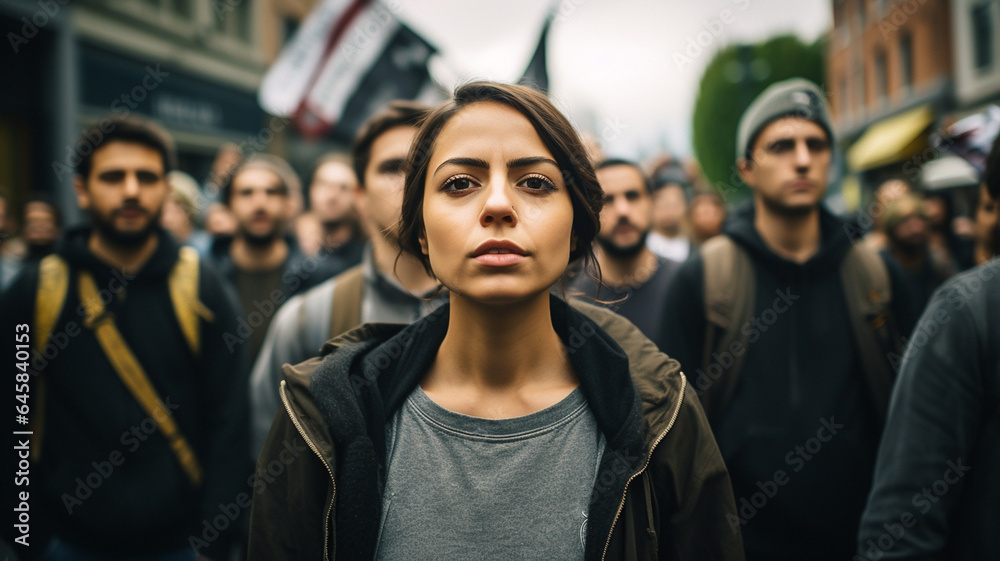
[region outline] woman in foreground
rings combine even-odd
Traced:
[[[425,266],[449,289],[450,303],[412,326],[368,324],[327,343],[322,356],[285,370],[281,391],[286,413],[278,415],[258,465],[251,524],[250,559],[742,559],[739,524],[728,476],[700,406],[674,361],[662,354],[628,322],[593,306],[569,304],[549,293],[573,258],[588,256],[598,225],[602,194],[584,149],[570,124],[543,95],[524,87],[479,82],[459,87],[454,99],[433,112],[421,128],[410,151],[399,234],[401,248],[423,256]]]

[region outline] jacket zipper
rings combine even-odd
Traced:
[[[679,398],[673,414],[667,426],[658,436],[651,446],[645,464],[635,473],[631,476],[626,483],[620,503],[615,516],[601,557],[602,561],[606,559],[607,553],[613,533],[615,527],[621,515],[626,499],[628,487],[636,477],[640,476],[648,467],[655,449],[674,425],[678,416],[683,401],[686,388],[686,378],[681,371],[681,384]]]
[[[293,413],[286,395],[286,381],[282,380],[281,383],[280,393],[283,404],[294,426],[310,448],[321,461],[326,468],[329,474],[332,487],[331,498],[326,510],[324,529],[324,560],[329,561],[329,539],[330,518],[336,493],[336,486],[333,471],[314,443],[307,435],[296,417]]]

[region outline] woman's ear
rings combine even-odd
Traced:
[[[571,249],[570,247],[571,252],[576,251],[578,243],[578,237],[575,233],[575,232],[571,234]]]
[[[428,255],[428,246],[424,229],[421,229],[421,233],[418,237],[418,241],[421,247],[421,251],[424,255]]]

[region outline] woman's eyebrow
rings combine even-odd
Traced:
[[[459,157],[455,157],[444,161],[435,169],[435,173],[446,165],[466,166],[487,169],[489,168],[489,164],[485,160],[477,158]]]
[[[435,169],[435,173],[446,165],[468,166],[485,169],[489,169],[489,164],[484,160],[478,158],[456,157],[447,160],[443,162]],[[512,168],[525,167],[545,163],[558,167],[557,162],[547,157],[523,157],[510,160],[507,164],[507,168]]]
[[[558,163],[550,158],[538,156],[540,157],[525,157],[513,159],[507,163],[507,168],[512,168],[525,167],[545,163],[550,164],[558,168]]]

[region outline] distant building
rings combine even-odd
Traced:
[[[833,0],[834,26],[829,40],[827,88],[830,94],[835,132],[846,154],[845,194],[853,190],[856,203],[876,184],[889,175],[903,175],[914,181],[918,180],[919,164],[933,156],[928,149],[930,136],[942,115],[956,107],[956,90],[952,19],[955,11],[948,0]]]
[[[78,215],[71,187],[75,144],[81,129],[109,113],[142,115],[160,121],[176,138],[181,168],[200,180],[207,176],[218,145],[232,141],[248,150],[293,155],[292,162],[305,169],[322,152],[332,147],[323,143],[301,144],[292,127],[265,115],[257,101],[257,89],[265,72],[286,39],[312,7],[316,0],[132,0],[117,2],[86,0],[34,2],[0,0],[0,30],[6,42],[2,63],[5,87],[0,92],[0,187],[16,204],[29,189],[52,192],[70,218]]]
[[[951,10],[952,36],[955,40],[952,49],[955,55],[955,89],[959,110],[975,111],[990,103],[1000,103],[1000,0],[951,0]]]

